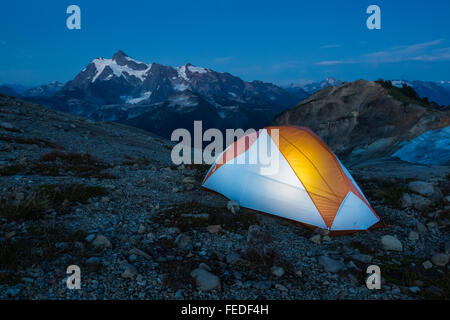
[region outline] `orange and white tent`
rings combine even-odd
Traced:
[[[228,198],[234,200],[244,207],[272,214],[311,226],[327,229],[334,232],[366,230],[377,224],[381,220],[371,207],[361,190],[346,168],[320,138],[308,128],[293,126],[268,127],[240,138],[219,155],[201,184],[206,188],[222,194]]]

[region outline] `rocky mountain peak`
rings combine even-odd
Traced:
[[[444,127],[450,125],[450,112],[424,105],[422,101],[405,96],[399,88],[387,89],[377,82],[362,80],[358,80],[354,82],[344,83],[335,87],[328,87],[315,93],[298,104],[293,108],[282,113],[275,118],[273,125],[297,125],[309,127],[321,137],[342,160],[358,163],[371,158],[385,156],[397,150],[401,141],[408,141],[427,131]]]

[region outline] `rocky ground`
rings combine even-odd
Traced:
[[[450,295],[449,259],[450,243],[449,226],[450,196],[449,167],[416,166],[393,160],[367,163],[353,168],[352,173],[387,227],[343,236],[331,237],[324,231],[314,231],[286,220],[239,207],[220,195],[203,190],[199,185],[208,167],[202,166],[173,166],[170,160],[171,143],[140,130],[112,123],[99,123],[50,110],[11,98],[0,97],[0,298],[7,299],[337,299],[448,299]],[[381,290],[368,290],[365,285],[366,267],[372,264],[380,266],[383,283]],[[66,286],[66,268],[73,263],[81,268],[81,290],[69,290]]]

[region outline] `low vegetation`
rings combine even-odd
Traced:
[[[406,183],[410,181],[398,179],[392,180],[377,179],[373,179],[358,179],[358,183],[359,183],[369,201],[369,202],[374,200],[381,201],[386,205],[392,208],[397,209],[401,208],[401,200],[403,193],[408,192],[407,185]]]
[[[104,170],[110,168],[110,166],[96,159],[87,153],[63,152],[59,150],[55,150],[40,157],[39,161],[17,162],[11,165],[0,167],[0,176],[12,176],[20,173],[25,174],[37,174],[45,176],[51,176],[72,175],[82,177],[91,177],[103,179],[110,179],[114,178],[113,176],[104,172]]]
[[[56,148],[60,148],[60,146],[50,141],[38,138],[28,138],[13,136],[0,136],[0,141],[4,141],[9,143],[13,143],[31,145],[36,145],[42,147]],[[8,129],[12,131],[17,129]]]
[[[199,202],[192,201],[194,202],[179,204],[166,208],[160,215],[156,217],[156,222],[169,227],[177,227],[182,231],[197,229],[203,229],[210,225],[220,225],[225,229],[231,230],[246,229],[251,225],[256,223],[257,219],[256,215],[249,210],[243,209],[234,215],[229,211],[223,208],[213,207],[207,206]]]
[[[51,261],[65,253],[69,253],[73,259],[83,255],[84,251],[82,243],[87,234],[81,231],[72,232],[58,226],[44,223],[40,223],[35,225],[29,226],[25,235],[19,235],[5,241],[0,242],[0,273],[0,284],[13,285],[20,281],[20,271],[24,270],[27,268],[40,265],[42,267],[50,263]]]
[[[391,96],[400,102],[405,106],[411,104],[417,104],[421,105],[425,107],[432,107],[432,103],[430,103],[427,97],[421,98],[414,89],[413,87],[403,84],[401,88],[394,86],[391,81],[387,80],[380,79],[376,81],[376,82],[383,86],[388,92]]]
[[[33,220],[41,218],[47,211],[54,210],[60,213],[67,213],[74,204],[78,202],[85,202],[94,197],[101,196],[107,194],[106,189],[101,187],[93,186],[86,186],[78,184],[57,185],[53,184],[51,185],[42,185],[38,187],[31,193],[27,195],[21,200],[16,200],[10,197],[6,197],[0,198],[0,217],[15,221],[28,220]]]

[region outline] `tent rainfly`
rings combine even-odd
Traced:
[[[349,172],[322,140],[308,128],[295,126],[268,127],[241,137],[219,155],[202,182],[204,188],[215,191],[238,202],[240,206],[279,216],[313,227],[317,227],[329,230],[331,234],[343,233],[368,229],[381,224],[380,219]]]

